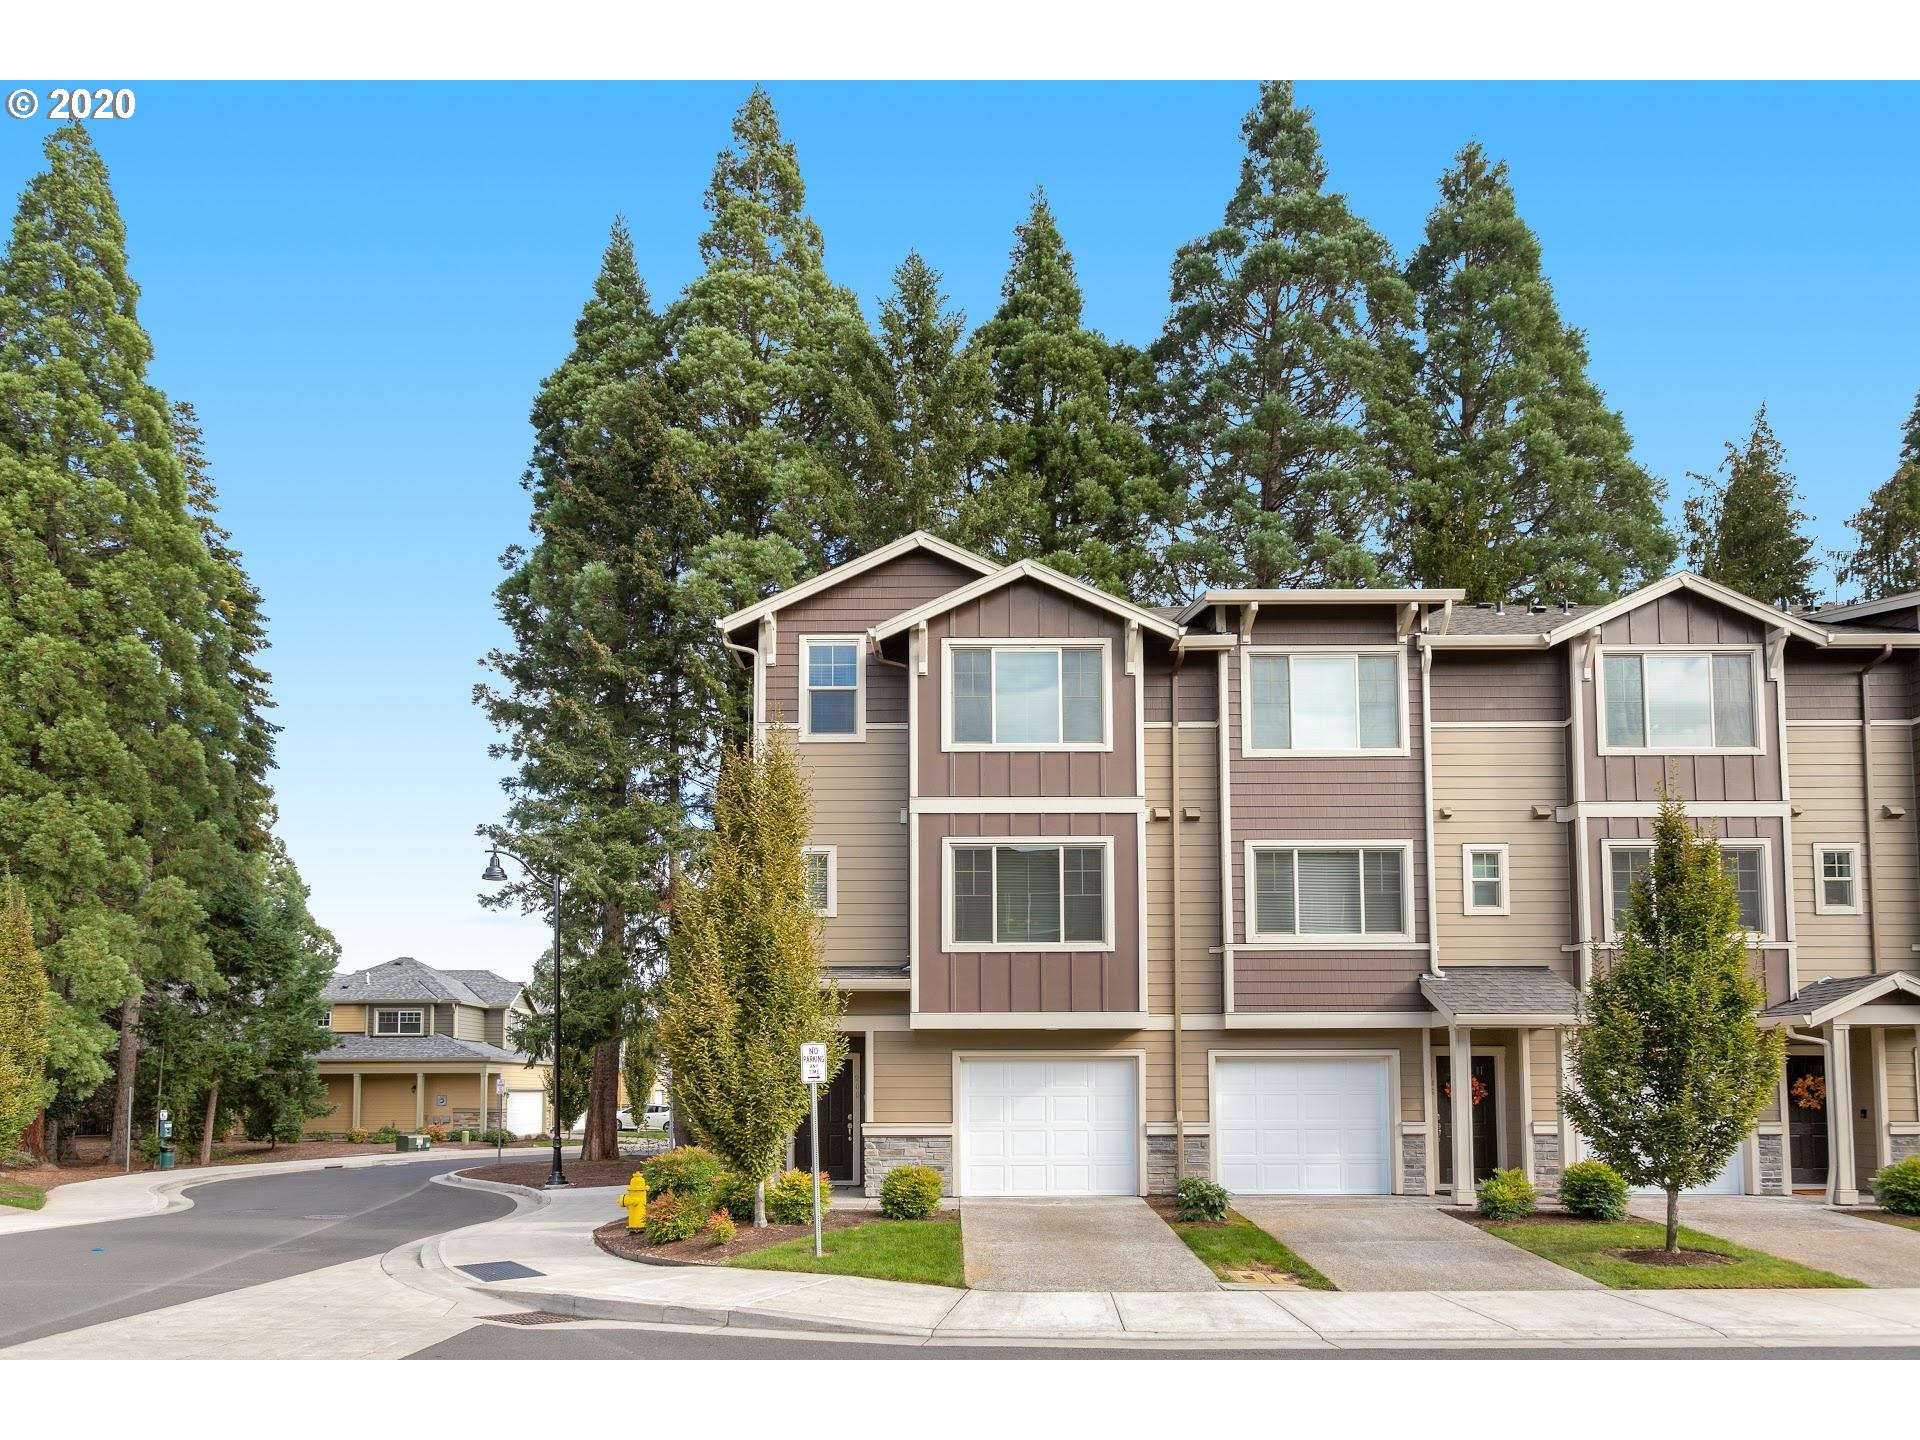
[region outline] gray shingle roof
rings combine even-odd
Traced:
[[[444,970],[437,973],[451,977],[463,983],[488,1006],[503,1007],[509,1005],[525,986],[522,982],[507,979],[487,970]]]
[[[1494,965],[1475,965],[1450,968],[1443,977],[1421,977],[1420,986],[1423,994],[1441,1013],[1453,1016],[1531,1016],[1576,1017],[1580,997],[1573,986],[1546,967]]]
[[[1530,612],[1523,601],[1505,604],[1503,612],[1496,612],[1492,606],[1455,604],[1446,634],[1454,635],[1539,635],[1552,631],[1599,607],[1595,605],[1574,605],[1563,611],[1558,604],[1550,604],[1542,611]]]
[[[1912,993],[1920,994],[1920,984],[1914,984],[1914,977],[1898,978],[1902,972],[1884,972],[1841,978],[1825,978],[1803,986],[1794,998],[1774,1004],[1762,1012],[1765,1017],[1786,1020],[1804,1020],[1816,1013],[1858,992],[1892,979],[1897,990],[1905,990],[1912,986]]]
[[[386,963],[344,975],[336,975],[323,992],[321,999],[335,1003],[354,1003],[388,1001],[454,1002],[483,1007],[491,1002],[482,999],[460,976],[461,972],[439,971],[410,957],[399,957]]]
[[[527,1057],[521,1053],[474,1041],[460,1040],[447,1035],[429,1034],[420,1036],[379,1036],[343,1035],[336,1037],[334,1047],[315,1058],[322,1063],[349,1061],[433,1061],[525,1063]]]

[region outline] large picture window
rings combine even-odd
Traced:
[[[1674,652],[1606,653],[1603,664],[1604,707],[1603,732],[1607,748],[1667,752],[1724,749],[1751,749],[1756,745],[1754,655],[1746,652],[1681,653]]]
[[[1248,883],[1252,898],[1250,931],[1253,939],[1403,939],[1408,935],[1405,901],[1406,850],[1398,847],[1251,847]]]
[[[1767,916],[1766,847],[1753,843],[1723,842],[1721,846],[1722,865],[1734,885],[1739,904],[1740,926],[1753,935],[1766,935],[1768,928]],[[1631,844],[1611,844],[1606,847],[1608,875],[1608,936],[1617,939],[1623,930],[1634,887],[1644,882],[1651,867],[1652,846]]]
[[[1248,661],[1248,748],[1253,751],[1318,753],[1399,749],[1403,747],[1400,657],[1396,654],[1294,652],[1286,654],[1252,654]]]
[[[953,845],[950,850],[950,942],[957,947],[1104,947],[1108,944],[1107,846],[1101,845],[1000,843]]]
[[[969,646],[952,648],[950,667],[950,740],[955,745],[1016,747],[1105,745],[1104,649],[1090,646],[1022,646]]]

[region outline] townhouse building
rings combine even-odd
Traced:
[[[1033,563],[1002,565],[917,533],[726,617],[725,639],[753,676],[755,724],[790,728],[813,786],[809,884],[826,935],[824,972],[843,992],[852,1060],[822,1099],[821,1167],[872,1194],[892,1166],[927,1162],[962,1196],[1161,1193],[1192,1173],[1242,1193],[1433,1195],[1511,1165],[1549,1191],[1581,1145],[1557,1098],[1583,986],[1612,953],[1617,916],[1646,856],[1663,777],[1725,850],[1768,999],[1762,1022],[1787,1028],[1790,1060],[1756,1132],[1710,1189],[1761,1194],[1820,1188],[1850,1203],[1876,1167],[1920,1148],[1920,809],[1914,792],[1920,683],[1920,597],[1790,614],[1683,573],[1601,606],[1478,607],[1443,589],[1213,591],[1180,608],[1133,605]]]

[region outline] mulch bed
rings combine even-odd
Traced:
[[[1899,1228],[1911,1230],[1920,1230],[1920,1217],[1897,1215],[1881,1209],[1860,1209],[1844,1212],[1850,1214],[1854,1214]]]
[[[641,1169],[644,1161],[633,1156],[612,1160],[583,1161],[568,1157],[564,1161],[564,1172],[571,1185],[579,1188],[626,1187],[632,1175]],[[463,1177],[537,1189],[543,1187],[551,1171],[551,1156],[549,1151],[534,1159],[523,1159],[479,1166],[456,1172]]]
[[[609,1254],[638,1263],[665,1264],[724,1265],[733,1258],[788,1240],[812,1236],[812,1225],[772,1225],[756,1230],[749,1222],[739,1224],[735,1239],[727,1245],[715,1246],[704,1232],[682,1240],[658,1245],[648,1244],[643,1234],[629,1232],[625,1218],[604,1223],[593,1232],[594,1243]],[[828,1211],[822,1217],[823,1232],[848,1228],[877,1220],[874,1211]]]
[[[1683,1249],[1674,1254],[1662,1249],[1617,1249],[1605,1252],[1610,1257],[1645,1266],[1676,1267],[1701,1267],[1722,1266],[1740,1263],[1739,1257],[1724,1255],[1706,1251]]]
[[[1488,1228],[1495,1225],[1577,1225],[1610,1223],[1576,1215],[1563,1210],[1538,1210],[1523,1216],[1508,1220],[1491,1220],[1473,1209],[1442,1207],[1444,1213],[1480,1228]]]

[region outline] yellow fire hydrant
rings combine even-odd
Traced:
[[[645,1216],[648,1194],[642,1172],[633,1172],[628,1187],[621,1195],[619,1203],[627,1212],[629,1233],[641,1231],[645,1228]]]

